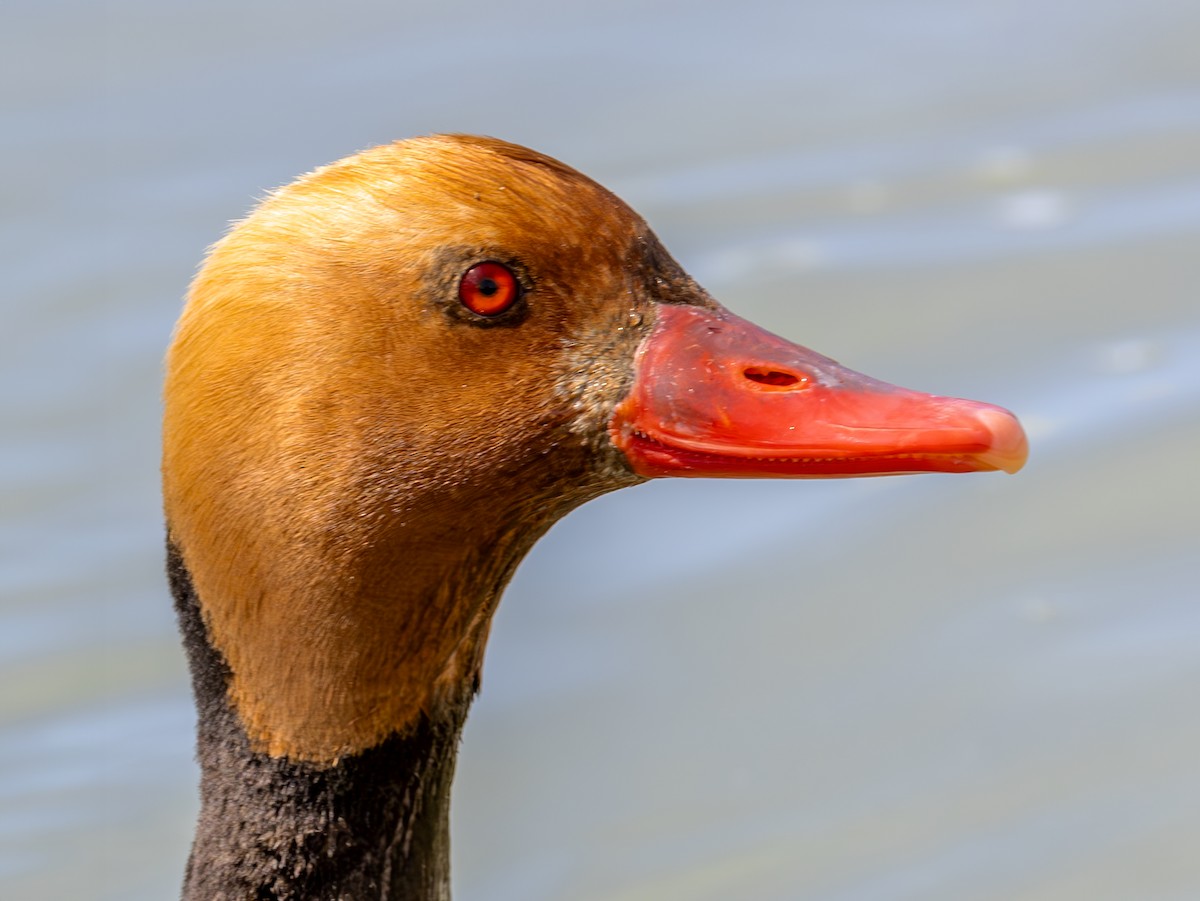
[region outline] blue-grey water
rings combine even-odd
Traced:
[[[196,808],[189,691],[163,576],[157,476],[160,357],[202,249],[264,192],[313,167],[374,143],[432,131],[485,132],[539,148],[600,179],[641,211],[680,260],[732,309],[860,370],[916,388],[989,400],[1016,410],[1030,430],[1032,459],[1020,475],[790,483],[660,482],[604,498],[566,519],[534,550],[502,603],[462,755],[454,804],[454,876],[459,899],[945,901],[1116,901],[1200,898],[1200,53],[1200,5],[1166,0],[940,0],[768,3],[194,3],[9,1],[0,17],[0,197],[0,897],[25,901],[147,901],[176,895]]]

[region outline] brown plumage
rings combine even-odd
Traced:
[[[607,385],[620,392],[651,298],[636,289],[655,259],[665,260],[643,222],[612,195],[577,173],[540,155],[485,139],[436,138],[381,147],[316,172],[277,192],[214,248],[194,285],[168,361],[164,473],[169,525],[202,598],[215,645],[232,664],[232,695],[257,748],[323,763],[377,743],[475,675],[492,607],[513,565],[552,519],[602,490],[635,480],[612,459],[594,474],[597,441],[605,432]],[[519,276],[536,283],[538,302],[519,324],[456,329],[455,288],[463,269],[475,258],[510,259]],[[460,527],[460,510],[473,510],[469,532]],[[486,170],[503,159],[503,181]]]
[[[590,179],[541,154],[491,139],[442,135],[378,147],[311,173],[272,195],[214,247],[192,288],[168,358],[163,471],[172,582],[193,670],[201,722],[202,812],[185,891],[186,898],[440,898],[448,896],[446,817],[456,741],[478,680],[490,618],[515,565],[553,522],[591,497],[659,474],[784,475],[1016,468],[1024,457],[1024,440],[1010,415],[996,408],[886,389],[730,316],[677,266],[635,212]],[[523,297],[494,318],[471,312],[458,299],[463,272],[481,261],[497,261],[515,276]],[[777,422],[818,422],[829,408],[903,424],[903,429],[833,427],[817,448],[779,444]],[[689,335],[723,335],[720,353],[666,375],[672,356],[709,352]],[[893,435],[884,446],[863,446],[864,433]],[[686,422],[672,391],[690,393]],[[720,397],[720,409],[702,410],[708,396]]]

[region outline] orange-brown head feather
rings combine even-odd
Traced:
[[[273,194],[213,247],[192,288],[168,358],[164,436],[164,491],[169,530],[191,574],[211,640],[231,668],[230,698],[256,748],[321,763],[370,747],[474,686],[494,603],[519,559],[554,520],[589,497],[637,480],[604,436],[613,406],[628,386],[631,358],[653,319],[653,292],[677,291],[703,304],[706,297],[676,268],[637,215],[594,181],[545,156],[491,139],[439,136],[378,147],[314,172]],[[512,267],[529,293],[510,317],[482,323],[457,303],[457,282],[470,264],[491,258]]]

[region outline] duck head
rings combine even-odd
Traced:
[[[209,640],[228,666],[228,699],[254,748],[273,755],[324,764],[361,751],[474,693],[491,614],[513,569],[535,540],[568,510],[604,492],[657,476],[818,477],[929,471],[1016,471],[1025,459],[1025,438],[1013,415],[995,406],[908,391],[862,376],[724,310],[678,266],[638,215],[605,189],[554,159],[493,139],[438,135],[375,148],[309,174],[275,193],[213,247],[192,288],[168,358],[163,472],[169,535],[191,576]]]

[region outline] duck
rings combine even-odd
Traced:
[[[551,157],[495,138],[437,134],[374,147],[309,173],[270,194],[211,247],[190,288],[166,358],[162,467],[168,576],[190,669],[197,715],[200,810],[184,878],[183,899],[449,899],[449,799],[460,735],[480,680],[490,621],[517,564],[552,524],[591,498],[660,477],[819,478],[930,472],[1018,471],[1027,456],[1027,438],[1014,415],[999,406],[903,389],[863,375],[740,318],[720,305],[674,260],[640,216],[598,183]]]

